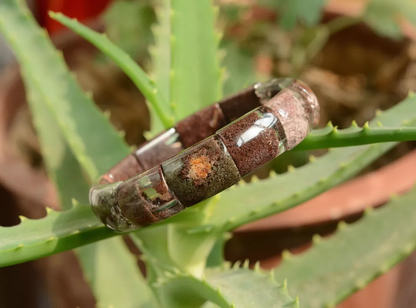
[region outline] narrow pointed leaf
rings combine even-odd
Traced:
[[[218,13],[212,4],[211,0],[187,1],[189,0],[176,0],[170,2],[171,39],[170,60],[171,65],[170,78],[170,101],[175,107],[175,112],[178,121],[179,120],[206,106],[215,102],[222,97],[222,92],[221,71],[218,56],[219,36],[215,30],[215,20]]]
[[[403,30],[399,22],[400,18],[404,18],[413,25],[416,24],[416,3],[411,0],[399,0],[395,1],[387,0],[370,0],[365,10],[363,19],[378,33],[381,35],[397,39],[403,36]]]
[[[107,240],[80,248],[78,255],[81,256],[81,264],[84,274],[94,293],[97,299],[97,307],[105,308],[110,307],[143,308],[154,308],[159,307],[155,300],[151,291],[140,271],[135,258],[130,252],[124,243],[121,237],[116,237]]]
[[[148,44],[152,41],[152,37],[150,27],[154,21],[153,9],[150,1],[145,0],[127,1],[124,0],[112,2],[102,15],[102,18],[105,25],[105,29],[110,40],[132,57],[140,59],[147,57],[147,50]]]
[[[218,289],[218,291],[229,303],[234,305],[239,308],[255,308],[268,307],[272,308],[287,307],[299,307],[289,294],[285,283],[277,284],[271,276],[264,272],[259,272],[244,268],[238,268],[236,269],[229,269],[224,271],[216,272],[212,275],[208,275],[207,282],[214,288]],[[204,308],[213,307],[213,305],[204,305]]]
[[[123,158],[129,151],[128,147],[90,99],[83,92],[70,74],[62,57],[54,48],[46,33],[38,27],[29,10],[18,0],[5,0],[0,2],[0,30],[14,51],[19,62],[24,68],[26,78],[30,79],[33,90],[37,90],[39,98],[45,102],[51,112],[57,120],[58,124],[70,147],[80,164],[87,172],[91,180],[95,180],[109,168]],[[101,144],[97,143],[98,136],[105,136],[106,143]]]
[[[416,249],[416,228],[414,224],[416,217],[416,188],[413,191],[404,196],[392,201],[388,204],[367,214],[357,222],[339,229],[336,234],[328,239],[324,239],[314,247],[299,256],[293,256],[274,270],[277,279],[287,278],[290,282],[289,291],[299,294],[303,307],[313,308],[334,306],[343,299],[357,290],[362,288],[383,273],[411,254]]]
[[[0,267],[16,264],[36,259],[78,247],[104,239],[116,235],[116,234],[107,228],[97,219],[92,211],[90,206],[86,205],[77,205],[69,210],[62,212],[51,211],[43,218],[34,220],[26,218],[18,225],[11,227],[0,227]]]
[[[280,26],[287,30],[291,30],[295,26],[297,22],[302,22],[308,26],[312,26],[318,23],[322,14],[322,7],[326,4],[327,0],[308,0],[310,1],[296,0],[289,1],[281,0],[261,0],[260,4],[261,3],[269,6],[275,9],[279,12],[281,16],[280,21]]]
[[[168,116],[163,108],[163,103],[160,102],[164,99],[159,94],[154,84],[132,58],[120,48],[113,44],[105,35],[101,35],[78,22],[78,21],[69,18],[60,13],[49,12],[50,17],[60,22],[86,39],[99,49],[102,52],[111,58],[131,79],[150,103],[164,125],[167,128],[173,125],[173,119]]]
[[[81,171],[77,162],[69,150],[57,123],[61,124],[61,130],[70,133],[76,131],[77,124],[84,129],[88,129],[87,123],[78,123],[79,119],[70,118],[75,115],[69,109],[63,120],[56,109],[77,105],[73,100],[79,98],[86,98],[74,83],[72,88],[79,90],[78,96],[65,95],[73,82],[72,78],[64,78],[59,83],[52,80],[39,81],[33,70],[38,66],[32,62],[39,60],[26,58],[24,50],[20,56],[25,83],[29,94],[28,98],[36,126],[49,175],[55,183],[63,208],[69,208],[73,197],[78,197],[83,202],[87,202],[89,186]],[[89,283],[100,306],[105,307],[113,306],[128,307],[149,307],[150,294],[134,260],[120,237],[78,248],[76,253]],[[46,218],[35,221],[26,220],[16,227],[2,229],[7,236],[2,238],[1,249],[4,253],[1,259],[5,264],[12,264],[16,260],[33,259],[33,252],[47,254],[58,251],[82,238],[84,244],[97,241],[95,229],[102,230],[103,238],[111,236],[113,232],[104,229],[97,219],[87,222],[79,218],[77,229],[69,231],[65,222],[61,222],[56,212],[50,212]],[[11,0],[0,4],[0,14],[4,10],[10,14],[10,19],[6,19],[3,29],[12,26],[14,22],[20,27],[21,32],[36,36],[36,26],[32,22],[26,8]],[[95,172],[106,167],[107,161],[100,161],[100,157],[88,157],[96,152],[83,148],[81,152],[73,146],[79,146],[88,141],[88,137],[81,129],[79,139],[68,140],[81,163],[86,161],[93,162],[97,161],[103,165],[84,165],[92,179],[96,176]],[[32,46],[39,54],[53,55],[53,49],[46,37],[40,36],[40,44]],[[100,115],[91,103],[89,109],[85,106],[78,106],[90,111],[90,121],[96,118],[99,124],[94,127],[106,127],[109,133],[113,132],[108,123],[100,119]],[[49,70],[60,76],[66,73],[61,59],[54,57],[48,66]],[[92,214],[90,207],[74,206],[74,208],[62,214],[69,216],[76,212]],[[124,151],[125,145],[117,136],[113,145],[119,147],[110,159],[114,159]],[[13,40],[12,47],[20,49],[26,36]],[[14,230],[26,235],[16,247]],[[112,266],[116,259],[122,265],[115,270]],[[135,297],[137,289],[142,289],[143,296]],[[39,234],[37,228],[40,224],[45,232]],[[106,145],[103,141],[102,149],[106,151]],[[52,104],[48,104],[49,100],[56,99]],[[42,87],[51,87],[49,92]],[[80,233],[88,228],[90,232]],[[31,242],[36,237],[37,243]],[[95,149],[99,148],[98,142]]]
[[[409,141],[416,140],[416,127],[386,127],[371,127],[367,128],[353,127],[341,130],[337,130],[333,128],[329,127],[312,131],[312,133],[308,135],[306,139],[297,146],[295,150],[302,150],[323,149],[337,147],[344,147],[386,142]]]
[[[157,25],[152,28],[154,36],[155,45],[150,47],[149,49],[152,61],[152,75],[155,81],[156,87],[163,98],[163,108],[174,117],[174,112],[170,103],[170,82],[171,74],[170,76],[171,66],[171,24],[170,19],[171,13],[170,4],[170,0],[161,0],[162,5],[156,7]],[[153,136],[163,130],[162,124],[155,112],[151,112],[151,133]]]
[[[222,44],[223,50],[225,53],[223,64],[226,69],[226,78],[224,86],[224,96],[228,96],[232,95],[253,84],[263,79],[256,73],[255,68],[253,57],[248,51],[246,51],[236,44],[232,42],[227,41]]]
[[[23,78],[26,84],[26,88],[28,101],[30,107],[40,144],[43,157],[48,173],[49,178],[52,180],[58,193],[60,204],[63,209],[68,209],[72,207],[72,200],[75,199],[83,202],[87,202],[88,190],[88,185],[86,179],[82,173],[79,165],[63,138],[57,122],[33,85],[30,78],[23,74]],[[22,69],[25,70],[24,66]]]
[[[160,277],[158,281],[154,283],[154,289],[160,299],[162,307],[177,308],[186,308],[201,307],[206,301],[210,301],[214,303],[219,307],[224,308],[233,308],[229,301],[210,284],[206,281],[200,280],[193,276],[180,273],[173,273],[168,277]]]

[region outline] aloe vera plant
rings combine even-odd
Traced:
[[[45,33],[38,27],[22,0],[2,0],[0,4],[0,29],[14,51],[20,63],[28,98],[49,176],[55,185],[63,212],[49,210],[44,218],[36,220],[21,217],[21,223],[12,227],[0,227],[0,266],[7,266],[74,249],[99,307],[331,307],[353,292],[363,287],[406,257],[416,248],[414,221],[416,217],[416,190],[395,199],[381,209],[367,213],[363,219],[352,225],[340,224],[337,233],[329,239],[314,238],[314,247],[300,256],[285,254],[283,264],[270,271],[261,270],[258,264],[251,270],[246,263],[232,267],[223,260],[222,248],[231,231],[242,225],[289,209],[349,179],[400,141],[416,140],[416,99],[413,94],[390,110],[378,114],[375,119],[359,128],[354,121],[349,129],[339,130],[331,125],[314,131],[294,150],[299,151],[332,148],[320,158],[311,158],[309,164],[280,175],[272,174],[265,180],[252,179],[250,183],[242,183],[159,224],[130,233],[130,237],[142,252],[147,268],[146,279],[139,271],[135,261],[119,235],[105,227],[96,217],[88,204],[88,189],[98,177],[129,153],[130,149],[101,112],[97,109],[88,93],[83,93]],[[152,113],[152,128],[148,135],[153,135],[193,112],[222,98],[226,68],[222,68],[219,53],[221,32],[215,28],[218,9],[209,1],[163,0],[157,11],[158,25],[154,28],[155,44],[150,50],[154,71],[149,75],[132,60],[130,56],[106,37],[59,13],[50,13],[52,17],[87,39],[112,60],[129,76],[146,98]]]

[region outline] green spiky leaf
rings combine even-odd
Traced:
[[[222,306],[227,307],[249,308],[264,307],[276,308],[281,307],[299,307],[299,302],[291,297],[288,292],[286,283],[278,284],[270,273],[258,271],[254,271],[247,268],[234,268],[221,271],[215,270],[212,273],[208,272],[207,281],[212,287],[217,289],[220,294],[233,306]],[[213,307],[215,305],[207,304],[203,308]]]
[[[410,193],[393,201],[379,209],[369,212],[359,221],[350,225],[340,224],[337,233],[329,238],[316,241],[314,246],[308,251],[298,256],[293,256],[284,261],[280,266],[275,269],[275,274],[278,279],[287,278],[291,283],[289,287],[290,292],[299,294],[304,307],[313,308],[333,306],[355,291],[364,287],[378,276],[384,273],[413,252],[416,247],[416,230],[414,223],[416,216],[416,189]]]
[[[327,0],[308,0],[310,1],[296,0],[287,1],[283,0],[263,0],[259,3],[262,3],[276,9],[280,14],[279,22],[281,27],[287,30],[291,30],[296,24],[299,21],[304,23],[308,26],[312,26],[316,24],[320,21],[323,6],[326,4]]]
[[[140,90],[150,103],[164,125],[167,128],[173,125],[173,119],[167,115],[164,109],[163,97],[158,92],[153,82],[148,77],[145,72],[141,69],[131,57],[121,49],[112,43],[105,35],[101,35],[76,21],[67,17],[60,13],[49,12],[51,18],[58,21],[83,37],[93,44],[101,51],[115,62],[134,83]]]
[[[98,243],[80,248],[78,255],[82,254],[81,261],[81,266],[84,272],[84,276],[91,287],[93,292],[97,299],[97,308],[115,307],[138,308],[153,308],[160,307],[155,300],[151,291],[140,271],[137,265],[136,258],[133,256],[125,245],[121,237],[116,237]]]
[[[137,57],[141,58],[147,55],[147,47],[151,40],[150,26],[155,20],[153,9],[149,0],[140,0],[128,1],[124,0],[112,2],[103,15],[103,20],[105,24],[105,30],[110,40],[116,45],[122,49],[133,58]]]
[[[218,13],[217,9],[213,6],[210,0],[191,1],[183,0],[170,1],[170,4],[170,64],[170,101],[174,108],[175,114],[179,120],[199,110],[204,107],[217,101],[222,97],[222,92],[221,71],[218,58],[218,48],[220,40],[219,34],[215,31],[215,20]]]
[[[30,80],[33,90],[37,90],[39,98],[46,103],[51,113],[55,117],[62,132],[80,164],[88,173],[91,180],[95,180],[111,166],[123,158],[129,150],[127,146],[89,98],[83,92],[70,74],[62,57],[54,48],[46,33],[41,31],[27,8],[17,4],[16,0],[6,0],[0,2],[0,30],[14,51],[20,64],[24,67],[25,76]],[[95,136],[106,135],[106,143],[98,145]]]
[[[62,134],[59,129],[59,125],[44,102],[30,79],[23,73],[23,78],[26,84],[27,92],[27,99],[30,107],[40,144],[43,156],[49,177],[53,182],[58,193],[59,201],[60,206],[64,209],[68,209],[72,207],[72,199],[80,200],[86,203],[88,194],[88,184],[81,171],[78,163],[63,138]],[[23,67],[23,71],[26,69]]]
[[[34,220],[22,217],[23,221],[18,225],[11,227],[0,227],[1,238],[0,249],[0,267],[11,265],[35,259],[68,250],[116,235],[113,232],[103,226],[101,222],[97,219],[92,211],[90,206],[82,205],[77,205],[69,210],[62,212],[51,211],[43,218]]]
[[[190,275],[179,272],[167,272],[152,285],[161,300],[163,307],[198,307],[204,304],[203,307],[219,307],[224,308],[243,307],[298,307],[297,301],[292,299],[288,294],[286,284],[279,284],[275,282],[271,275],[247,269],[236,269],[230,269],[220,270],[216,269],[208,273],[207,279],[200,280]]]
[[[61,132],[71,134],[78,131],[80,135],[71,135],[72,140],[67,140],[81,164],[85,167],[92,180],[97,176],[96,172],[104,170],[122,156],[126,146],[94,106],[82,93],[67,73],[61,58],[52,57],[47,66],[54,79],[62,78],[61,81],[45,78],[47,83],[40,81],[36,75],[37,61],[48,58],[26,58],[23,51],[18,50],[25,46],[26,35],[12,40],[12,44],[21,60],[24,79],[29,93],[28,98],[40,140],[49,175],[53,179],[64,208],[70,208],[71,198],[78,196],[82,202],[87,202],[89,186],[81,171],[77,162],[64,141]],[[126,307],[149,307],[150,294],[133,258],[123,245],[121,237],[78,248],[76,253],[89,283],[100,307],[108,307],[112,305]],[[16,227],[3,229],[8,237],[2,238],[2,249],[4,253],[1,259],[7,264],[13,263],[15,259],[32,259],[33,253],[40,250],[45,254],[55,253],[81,238],[85,244],[97,241],[94,231],[81,234],[83,228],[94,230],[98,223],[79,220],[77,230],[68,231],[68,225],[60,221],[56,212],[50,212],[47,218],[35,221],[27,220]],[[36,32],[36,27],[26,8],[11,0],[0,3],[0,12],[5,11],[10,15],[3,22],[1,29],[6,29],[5,33],[10,36],[9,27],[19,28],[20,33],[28,34],[29,38],[27,43],[37,55],[53,55],[54,51],[48,39]],[[88,148],[84,143],[94,139],[97,131],[93,129],[101,128],[115,138],[109,140],[111,145],[115,147],[110,153],[100,153],[97,146]],[[91,213],[90,207],[75,206],[70,210],[62,214],[66,216],[81,212],[86,214]],[[25,238],[17,247],[12,241],[16,229],[28,232]],[[79,115],[94,125],[72,118],[81,111],[81,107],[84,112]],[[105,237],[113,235],[99,223],[97,229],[102,230]],[[123,264],[115,270],[112,266],[115,260]],[[46,232],[40,235],[37,227],[40,223]],[[142,297],[133,296],[140,287],[143,293]],[[103,160],[99,157],[90,156],[98,153],[109,158]],[[38,41],[31,47],[32,39],[37,37]],[[74,100],[84,98],[83,105]],[[106,151],[106,144],[101,144],[102,150]],[[56,230],[56,222],[63,228]],[[66,109],[67,113],[62,117],[62,112]],[[84,162],[94,162],[93,166]],[[73,90],[72,96],[67,90]],[[34,238],[40,242],[33,243]],[[49,91],[42,87],[49,87]],[[76,130],[81,127],[81,131]]]
[[[169,111],[170,114],[174,115],[173,107],[170,103],[170,81],[171,59],[171,32],[170,13],[171,15],[169,0],[163,0],[161,6],[156,8],[156,14],[158,23],[152,29],[155,41],[155,45],[150,47],[149,49],[152,61],[152,74],[157,88],[160,93],[160,95],[164,97],[164,104],[163,108]],[[154,112],[151,112],[151,135],[153,136],[163,130],[162,124]]]
[[[307,136],[305,140],[296,147],[296,150],[306,150],[353,146],[368,144],[388,142],[407,141],[416,140],[416,127],[378,127],[376,126],[370,127],[366,125],[361,128],[356,126],[352,126],[346,129],[340,130],[334,127],[328,126],[325,128],[312,131],[312,133]]]
[[[411,0],[398,0],[394,1],[388,0],[371,0],[368,4],[363,19],[377,32],[381,35],[399,39],[402,35],[402,30],[399,23],[400,18],[404,18],[414,25],[416,24],[416,3]]]
[[[154,72],[155,80],[162,94],[170,100],[169,108],[173,109],[178,120],[220,99],[222,95],[221,73],[218,58],[218,47],[220,38],[214,29],[217,12],[210,0],[194,1],[167,1],[162,1],[164,5],[157,10],[159,24],[154,30],[156,41],[156,47],[151,50],[154,62]],[[169,257],[165,264],[175,264],[179,268],[196,276],[200,276],[204,268],[207,256],[215,241],[215,236],[207,232],[196,234],[188,234],[187,230],[190,226],[195,227],[205,218],[204,205],[200,205],[194,212],[194,219],[169,225],[161,230],[169,240],[163,250]],[[150,258],[156,256],[165,258],[158,253],[154,253],[160,246],[156,237],[139,232],[134,235],[144,244],[139,246],[148,250]],[[183,251],[188,251],[187,255],[183,255]],[[157,269],[151,269],[157,274]]]
[[[220,69],[218,57],[218,49],[220,38],[218,34],[214,29],[217,11],[212,5],[210,0],[193,1],[191,2],[182,0],[176,1],[162,0],[163,5],[157,8],[158,25],[153,28],[155,39],[155,45],[150,48],[153,64],[153,73],[156,85],[161,94],[169,103],[163,107],[174,112],[177,121],[204,107],[217,101],[222,97],[222,73]],[[160,122],[152,115],[152,124],[151,135],[153,136],[161,130]]]
[[[233,308],[221,293],[217,292],[217,290],[205,280],[200,280],[189,274],[178,272],[166,272],[164,276],[159,278],[153,285],[154,289],[160,300],[163,307],[178,308],[186,308],[199,307],[202,305],[208,300],[212,301],[220,307],[227,308]]]
[[[256,72],[254,65],[253,56],[248,52],[244,50],[236,44],[229,41],[225,41],[221,46],[225,55],[223,62],[226,69],[226,78],[224,86],[224,96],[232,95],[253,84],[257,82],[262,79]]]

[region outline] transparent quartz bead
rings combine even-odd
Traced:
[[[259,82],[254,85],[255,94],[260,100],[263,105],[265,103],[277,94],[282,90],[293,84],[294,80],[293,78],[276,78],[263,82]]]
[[[182,151],[184,149],[182,144],[178,133],[175,128],[172,128],[160,134],[140,147],[134,154],[138,159],[140,163],[144,168],[146,170],[151,168]]]
[[[264,106],[257,108],[219,131],[217,133],[222,139],[237,166],[242,177],[250,173],[276,157],[285,151],[285,134],[278,118],[273,113],[271,109]]]
[[[125,216],[129,222],[139,227],[147,226],[153,224],[170,217],[178,213],[184,209],[183,205],[179,202],[167,185],[164,178],[160,165],[158,165],[137,176],[130,179],[117,187],[116,196],[120,210]]]
[[[90,202],[95,213],[107,227],[117,231],[127,231],[135,229],[135,226],[126,218],[124,214],[121,210],[118,204],[117,199],[117,188],[123,182],[115,182],[117,183],[99,185],[91,188],[89,196]]]
[[[162,163],[163,172],[169,186],[183,205],[187,206],[191,206],[208,198],[224,190],[238,182],[240,178],[238,170],[233,160],[223,142],[218,136],[214,135],[185,150],[178,155]]]
[[[227,124],[227,122],[221,109],[219,104],[214,104],[207,107],[178,122],[175,127],[176,131],[179,133],[182,144],[185,149],[209,137],[215,133],[219,129]]]
[[[286,135],[287,143],[287,150],[293,149],[297,145],[308,135],[312,128],[319,123],[320,113],[319,105],[315,95],[307,85],[298,80],[292,80],[284,89],[270,100],[264,105],[270,108],[279,119]]]
[[[163,176],[160,165],[158,165],[135,177],[123,182],[101,185],[94,187],[90,190],[90,202],[96,215],[111,229],[121,232],[129,231],[153,224],[170,217],[182,211],[184,207],[176,198],[167,185]]]

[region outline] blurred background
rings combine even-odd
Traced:
[[[411,0],[216,0],[221,9],[218,24],[224,35],[221,47],[222,65],[227,68],[228,77],[224,86],[224,95],[229,95],[256,81],[276,76],[291,76],[299,78],[309,84],[319,98],[322,108],[322,127],[329,121],[341,128],[347,128],[354,119],[360,125],[373,118],[378,111],[387,109],[404,99],[410,90],[416,90],[416,33],[413,26],[416,22],[416,4]],[[118,129],[126,132],[126,141],[133,146],[142,143],[150,126],[149,115],[143,96],[117,67],[88,43],[48,17],[48,10],[63,12],[66,16],[74,17],[98,31],[105,31],[111,40],[121,47],[148,71],[151,67],[150,56],[158,0],[29,0],[29,5],[39,24],[46,29],[56,46],[63,51],[66,60],[83,88],[93,93],[94,100],[102,110],[111,112],[111,120]],[[408,190],[416,181],[416,156],[414,141],[401,144],[375,162],[356,178],[294,209],[239,229],[227,244],[226,255],[231,262],[248,258],[252,261],[260,260],[263,267],[270,268],[278,265],[283,248],[298,253],[307,248],[314,232],[324,235],[331,234],[339,220],[353,221],[359,218],[365,207],[382,205],[391,195]],[[0,226],[11,226],[19,223],[19,215],[37,218],[45,216],[45,207],[59,208],[53,187],[46,177],[39,145],[25,98],[24,87],[12,53],[0,35]],[[73,254],[68,252],[35,261],[0,269],[0,307],[95,307],[95,302]],[[413,256],[344,302],[338,307],[416,307],[416,255]],[[270,171],[285,172],[289,165],[299,166],[307,162],[310,152],[290,152],[256,172],[259,177],[266,177]],[[315,151],[313,155],[321,155],[324,151]]]

